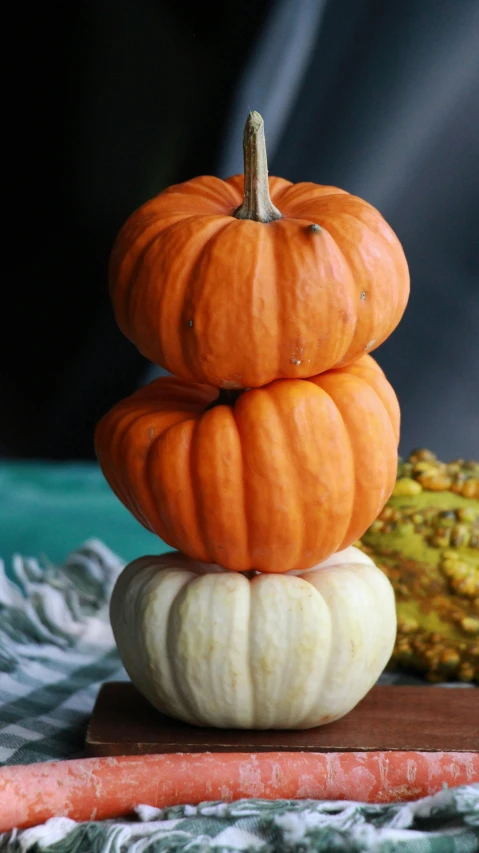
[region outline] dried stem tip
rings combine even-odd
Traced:
[[[263,119],[259,113],[251,111],[246,122],[243,139],[244,161],[244,200],[241,206],[235,211],[234,216],[239,219],[248,219],[259,222],[266,223],[282,218],[281,212],[272,204],[269,192],[267,159]]]

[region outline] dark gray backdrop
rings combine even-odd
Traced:
[[[14,125],[19,140],[28,141],[28,169],[13,136],[12,157],[19,164],[12,216],[25,217],[25,194],[29,195],[28,222],[36,224],[10,255],[15,320],[5,332],[9,355],[2,360],[3,416],[0,423],[0,448],[4,455],[58,458],[92,458],[92,431],[102,412],[152,374],[147,363],[119,333],[113,321],[106,288],[107,255],[119,226],[135,207],[168,184],[204,173],[227,175],[241,170],[241,133],[247,110],[258,109],[265,117],[271,172],[290,179],[335,184],[362,196],[380,209],[403,242],[410,267],[412,291],[405,317],[391,338],[375,354],[397,391],[403,414],[401,452],[426,444],[444,458],[479,456],[479,0],[291,0],[241,0],[223,7],[168,0],[93,0],[73,8],[61,44],[53,36],[39,39],[31,21],[30,42],[23,55],[32,72],[26,84],[19,82],[18,103],[28,94],[29,110],[18,110]],[[38,142],[48,133],[51,151],[68,152],[63,174],[56,159],[48,176]],[[69,60],[60,74],[56,51],[66,47]],[[45,204],[55,187],[55,216],[45,215]]]

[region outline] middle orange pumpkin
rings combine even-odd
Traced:
[[[243,391],[233,403],[223,402],[228,392],[168,377],[155,380],[113,407],[101,420],[95,432],[95,445],[102,471],[116,495],[146,528],[194,559],[239,571],[283,572],[310,567],[358,540],[381,511],[392,491],[396,480],[400,413],[396,396],[380,367],[369,355],[350,366],[329,371],[309,379],[277,380],[262,388]]]

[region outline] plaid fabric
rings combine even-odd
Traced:
[[[18,586],[7,579],[3,565],[0,565],[0,764],[22,764],[81,756],[86,727],[98,690],[103,682],[127,678],[115,649],[107,613],[108,601],[113,584],[124,564],[99,541],[91,541],[70,556],[61,568],[48,564],[41,566],[37,560],[18,556],[13,560],[13,573]]]
[[[127,678],[115,649],[108,618],[108,604],[112,587],[124,563],[98,540],[91,540],[68,558],[62,567],[18,556],[13,561],[14,584],[8,580],[0,561],[0,765],[23,764],[81,756],[87,722],[102,682]],[[235,851],[354,851],[358,850],[436,852],[454,851],[468,853],[479,850],[479,785],[453,789],[416,803],[375,806],[362,804],[300,801],[278,802],[247,800],[228,805],[215,803],[156,810],[145,805],[138,808],[137,820],[90,822],[79,825],[66,818],[54,818],[41,827],[0,835],[0,852],[38,850],[60,853],[118,853],[122,851],[184,853]],[[421,683],[419,679],[386,673],[380,678],[383,683]]]

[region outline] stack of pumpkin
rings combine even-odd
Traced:
[[[100,465],[115,494],[142,524],[179,552],[161,557],[142,557],[125,568],[116,585],[111,602],[111,622],[120,654],[130,678],[153,705],[166,714],[197,725],[251,728],[309,728],[342,717],[367,693],[390,658],[396,632],[394,593],[388,580],[365,553],[352,546],[378,516],[392,492],[396,480],[400,409],[393,389],[369,353],[387,339],[403,315],[409,293],[408,267],[399,241],[380,213],[365,201],[333,187],[268,178],[263,121],[256,112],[247,117],[244,139],[245,174],[225,180],[204,176],[169,188],[134,212],[120,231],[111,256],[110,290],[118,326],[144,356],[174,375],[158,378],[115,406],[99,423],[94,440]]]

